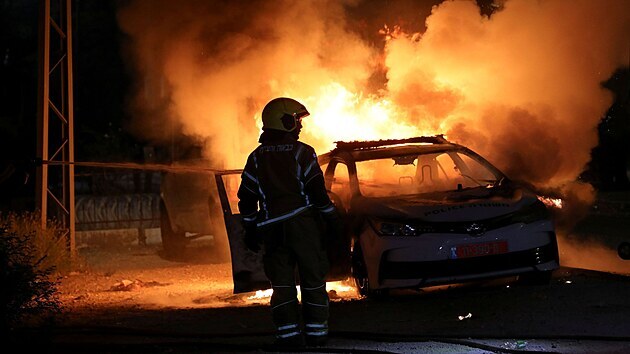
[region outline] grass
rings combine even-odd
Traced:
[[[0,303],[2,309],[0,316],[0,333],[5,333],[25,323],[34,323],[49,321],[60,312],[60,302],[57,296],[57,284],[62,275],[71,271],[73,262],[62,227],[54,222],[48,222],[45,229],[41,227],[41,220],[38,213],[27,212],[20,214],[12,213],[0,214]]]

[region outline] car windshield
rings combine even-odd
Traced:
[[[445,152],[415,155],[404,155],[356,162],[359,187],[362,195],[370,197],[378,197],[453,191],[478,187],[487,187],[495,185],[501,177],[496,175],[486,162],[474,158],[462,152],[449,151]]]

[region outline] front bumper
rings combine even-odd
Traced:
[[[364,229],[360,238],[361,247],[370,284],[373,289],[386,288],[413,288],[488,278],[508,276],[538,271],[549,271],[559,267],[559,259],[556,236],[551,221],[542,221],[529,224],[514,224],[490,231],[481,236],[473,236],[465,234],[427,234],[416,237],[385,237],[377,235],[371,227]],[[507,242],[507,252],[467,258],[456,258],[451,251],[453,247],[474,243],[487,243],[490,242]]]
[[[426,284],[437,283],[455,280],[463,280],[522,273],[527,271],[550,270],[558,267],[558,252],[557,243],[553,242],[543,246],[521,251],[495,255],[461,259],[452,259],[436,261],[412,262],[396,262],[387,260],[387,253],[383,254],[379,270],[379,284],[385,284],[388,280],[407,279],[413,279],[415,283]]]

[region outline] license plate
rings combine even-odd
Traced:
[[[507,241],[496,241],[494,242],[479,243],[471,244],[459,245],[451,248],[451,258],[455,259],[459,258],[463,258],[478,257],[482,256],[506,253],[508,252],[508,246]]]

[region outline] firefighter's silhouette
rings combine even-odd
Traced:
[[[262,111],[263,131],[259,139],[260,145],[249,155],[241,177],[241,184],[238,191],[239,207],[245,231],[245,242],[248,248],[255,252],[260,251],[259,240],[263,240],[264,250],[263,260],[265,273],[271,283],[274,292],[271,298],[272,317],[277,330],[275,344],[284,345],[321,345],[328,339],[329,300],[325,280],[329,267],[325,246],[326,238],[325,223],[329,224],[328,230],[338,230],[339,224],[338,214],[325,189],[323,173],[318,163],[315,150],[310,146],[298,140],[301,127],[301,120],[310,114],[302,104],[291,98],[281,97],[269,101]],[[298,301],[295,275],[297,266],[301,292],[301,305]]]

